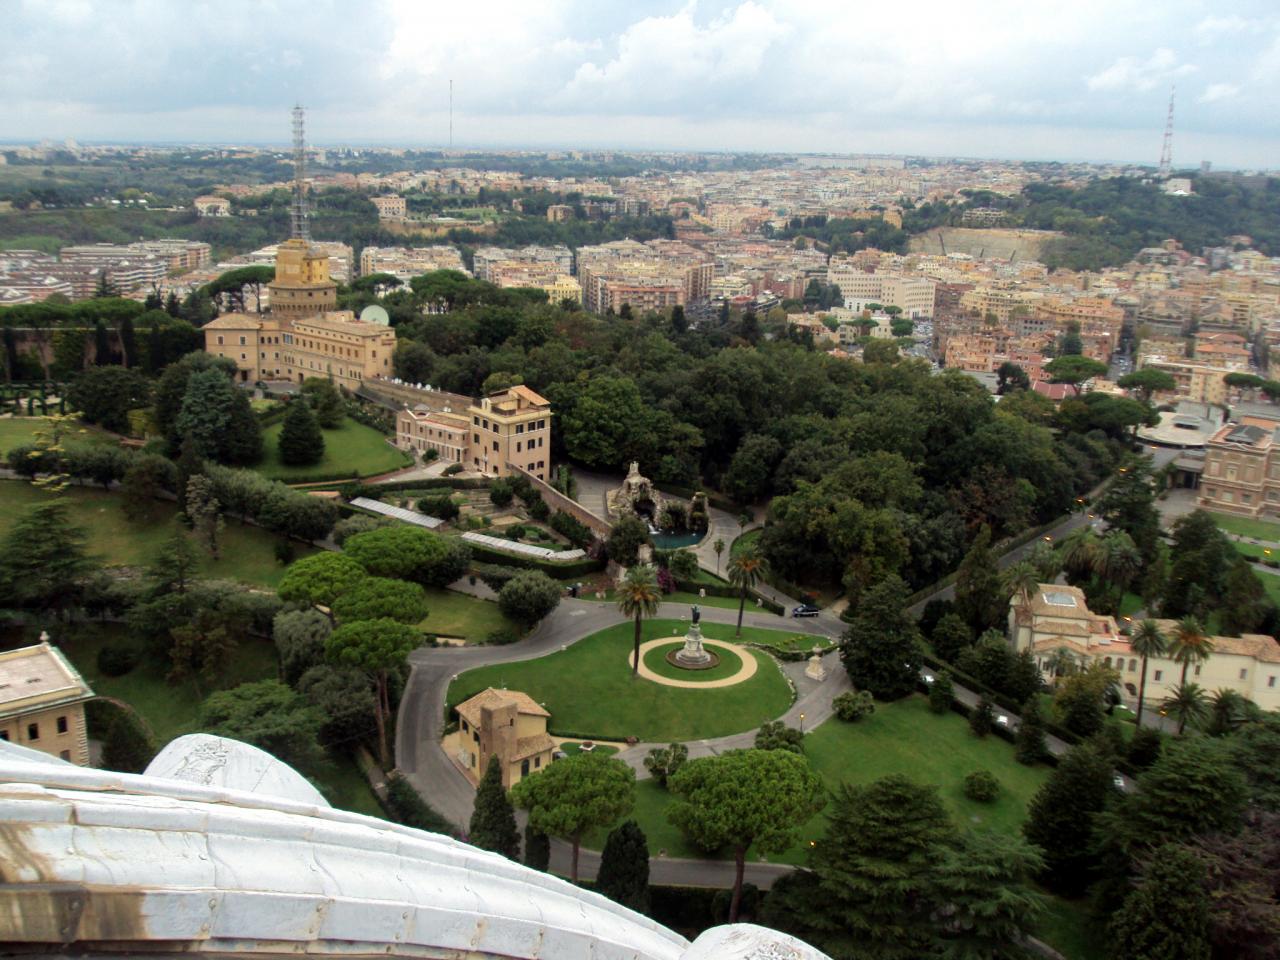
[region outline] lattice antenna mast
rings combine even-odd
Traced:
[[[291,238],[296,239],[310,240],[308,211],[305,191],[306,159],[305,136],[305,110],[300,104],[294,107],[292,113],[294,175]]]
[[[1171,90],[1166,125],[1164,133],[1161,155],[1159,163],[1158,175],[1160,179],[1167,179],[1171,176],[1172,160],[1172,146],[1174,115],[1174,106],[1176,90],[1176,84]]]

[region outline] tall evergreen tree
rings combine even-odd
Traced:
[[[955,611],[977,635],[991,628],[1003,628],[1007,615],[1007,599],[1002,588],[1001,579],[994,552],[991,547],[992,535],[989,527],[984,526],[957,570],[955,585]]]
[[[321,428],[309,403],[300,397],[289,404],[278,440],[278,446],[281,462],[290,466],[307,466],[317,464],[324,455],[325,443]]]
[[[1015,736],[1015,759],[1020,763],[1031,765],[1044,759],[1049,754],[1045,736],[1045,723],[1040,708],[1037,696],[1033,695],[1026,700],[1021,709],[1019,728]]]
[[[490,756],[486,770],[477,788],[473,811],[469,826],[469,842],[479,848],[499,853],[510,859],[519,861],[520,840],[513,809],[502,784],[501,767],[497,754]]]
[[[597,877],[597,891],[620,904],[638,912],[645,913],[649,907],[649,850],[645,834],[634,820],[627,820],[609,833],[605,844]]]
[[[94,361],[95,365],[100,366],[110,365],[113,359],[109,339],[109,334],[105,324],[102,319],[95,320],[94,333],[95,356]]]
[[[1185,848],[1170,844],[1158,849],[1148,861],[1141,880],[1124,901],[1111,924],[1112,955],[1129,960],[1208,960],[1211,955],[1209,932],[1210,901],[1206,871],[1202,861]]]
[[[121,319],[119,333],[123,355],[121,361],[124,366],[134,368],[139,366],[138,343],[132,317],[126,316]]]
[[[548,868],[550,857],[550,841],[548,835],[535,829],[530,825],[526,825],[524,832],[524,864],[530,868],[546,872]]]
[[[1031,801],[1023,831],[1027,840],[1044,851],[1046,868],[1041,879],[1052,890],[1068,895],[1079,895],[1088,884],[1096,859],[1093,840],[1095,816],[1103,810],[1115,792],[1111,758],[1094,744],[1083,744],[1069,751]]]
[[[922,663],[919,632],[913,620],[904,613],[907,589],[900,577],[892,575],[866,591],[856,618],[846,632],[841,645],[841,659],[855,687],[866,690],[879,700],[894,700],[914,691]]]
[[[72,604],[80,595],[79,579],[94,566],[85,553],[86,532],[72,524],[68,518],[66,504],[57,500],[26,511],[13,525],[0,543],[0,593],[6,605],[31,609],[57,610]]]
[[[190,437],[200,458],[235,465],[253,464],[261,459],[262,445],[260,426],[252,411],[247,394],[237,389],[220,367],[209,367],[190,374],[174,425],[174,433],[181,438]]]

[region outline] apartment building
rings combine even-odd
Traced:
[[[1205,462],[1200,489],[1199,505],[1206,509],[1252,517],[1280,518],[1280,455],[1277,451],[1276,434],[1280,422],[1257,417],[1245,416],[1237,423],[1228,424],[1216,432],[1205,444]]]
[[[194,199],[194,207],[199,217],[229,217],[231,213],[231,204],[229,200],[218,196],[201,196]]]
[[[165,280],[170,268],[168,258],[149,253],[135,245],[118,245],[102,243],[65,247],[60,250],[58,266],[52,268],[53,274],[71,283],[74,298],[81,299],[92,296],[100,279],[105,279],[125,295],[155,285]]]
[[[571,249],[564,245],[548,246],[530,245],[520,248],[505,248],[493,246],[482,247],[476,250],[473,259],[474,272],[477,279],[494,282],[493,272],[499,268],[520,266],[544,269],[559,275],[573,275],[573,255]]]
[[[1083,591],[1078,588],[1054,584],[1041,584],[1025,606],[1015,597],[1010,606],[1009,633],[1015,651],[1030,650],[1048,680],[1054,655],[1062,650],[1118,671],[1126,704],[1135,705],[1141,676],[1141,659],[1131,648],[1128,637],[1120,632],[1113,617],[1092,613],[1088,608]],[[1207,661],[1188,670],[1187,679],[1207,690],[1232,689],[1265,710],[1280,709],[1280,644],[1271,636],[1248,634],[1238,637],[1212,636],[1213,652]],[[1148,659],[1145,700],[1155,707],[1181,683],[1182,666],[1165,656]],[[1165,635],[1171,638],[1178,624],[1171,620],[1155,620]]]
[[[483,777],[492,756],[498,757],[503,787],[509,789],[525,777],[542,769],[551,763],[556,744],[545,730],[550,713],[525,693],[511,690],[489,688],[458,705],[459,725],[457,736],[457,756],[469,779],[476,784]]]
[[[0,653],[0,739],[42,752],[82,766],[88,766],[90,761],[83,704],[95,694],[58,648],[50,644],[47,632],[41,635],[40,643]]]
[[[548,205],[546,212],[546,219],[551,222],[562,222],[574,219],[574,208],[569,205],[558,204]]]
[[[396,427],[396,442],[401,448],[420,455],[427,450],[434,450],[439,457],[489,476],[508,476],[517,467],[542,480],[547,480],[550,460],[550,427],[552,415],[550,402],[524,385],[517,385],[475,400],[428,389],[415,391],[419,402],[398,412]]]
[[[360,260],[360,274],[365,277],[375,273],[389,273],[406,283],[413,277],[440,270],[453,270],[465,274],[469,273],[459,251],[451,245],[433,245],[424,247],[366,247],[362,250]]]
[[[593,312],[602,313],[609,309],[619,312],[624,304],[636,312],[651,310],[663,311],[677,305],[686,305],[708,299],[715,270],[715,264],[708,255],[687,244],[676,241],[654,240],[646,243],[625,240],[578,249],[578,280],[582,288],[584,306]]]
[[[1032,311],[1043,298],[1043,292],[1010,287],[976,286],[960,295],[960,311],[979,317],[992,315],[1002,324],[1008,323],[1014,310],[1023,310]]]
[[[503,263],[492,266],[489,272],[491,281],[501,288],[541,289],[545,292],[550,303],[557,304],[567,300],[577,304],[582,304],[582,287],[572,276],[556,272],[546,266],[517,263]]]
[[[932,320],[934,314],[937,284],[932,280],[922,277],[910,277],[887,273],[869,273],[857,267],[852,262],[833,259],[828,266],[827,282],[838,286],[846,307],[860,311],[873,304],[901,307],[904,316],[914,319]]]

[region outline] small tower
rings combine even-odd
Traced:
[[[1167,118],[1158,170],[1158,176],[1160,180],[1167,180],[1171,175],[1172,169],[1172,143],[1176,84],[1171,89]]]

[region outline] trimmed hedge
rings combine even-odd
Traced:
[[[575,579],[598,571],[604,568],[606,562],[586,557],[574,561],[562,562],[546,561],[531,557],[523,557],[501,552],[482,544],[463,541],[471,549],[473,561],[478,561],[482,564],[540,570],[557,579]]]
[[[678,591],[698,594],[700,590],[705,590],[707,596],[738,599],[740,595],[739,589],[729,584],[708,583],[677,578],[673,578],[675,584]],[[782,605],[752,590],[748,595],[749,600],[762,600],[761,607],[775,614],[784,615],[786,611]]]

